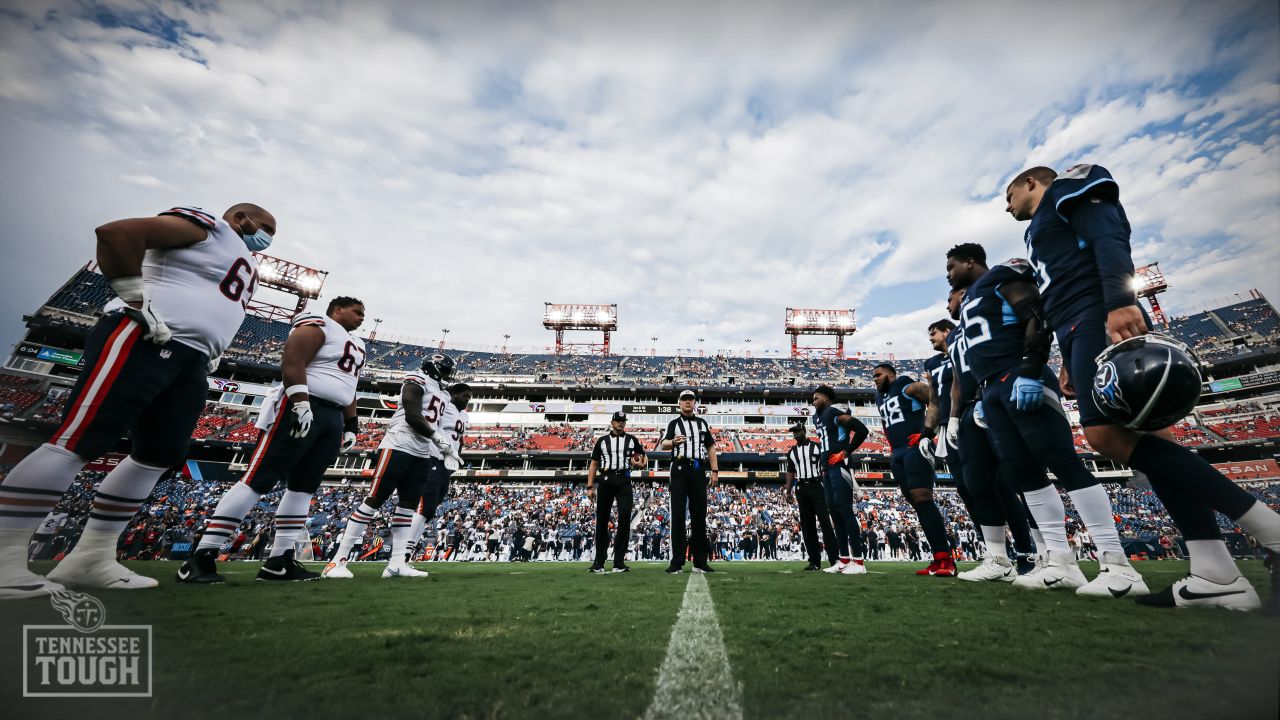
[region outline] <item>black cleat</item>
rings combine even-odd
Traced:
[[[281,555],[268,558],[260,569],[256,577],[257,580],[274,581],[309,581],[321,578],[321,573],[310,571],[294,558],[294,550],[289,550]]]
[[[196,550],[189,560],[185,561],[180,567],[175,576],[175,581],[182,583],[203,584],[211,584],[224,583],[226,579],[217,573],[216,566],[217,549]]]
[[[1034,570],[1036,566],[1034,556],[1021,554],[1016,554],[1016,571],[1019,576],[1024,575]]]
[[[682,567],[673,565],[672,566],[668,566],[664,572],[667,574],[681,574],[683,571]]]
[[[1137,604],[1150,607],[1171,608],[1176,607],[1176,603],[1173,593],[1173,585],[1158,591],[1147,595],[1135,597],[1134,600]]]
[[[815,563],[810,563],[802,570],[805,572],[811,572],[820,571],[821,567]]]
[[[588,572],[594,574],[602,574],[607,572],[603,565],[599,564],[594,564],[589,568]]]
[[[624,563],[616,564],[611,572],[618,573],[626,573],[631,571],[631,568]]]

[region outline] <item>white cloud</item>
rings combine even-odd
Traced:
[[[1280,168],[1275,131],[1280,105],[1273,37],[1276,8],[1209,3],[937,4],[906,11],[900,4],[682,5],[321,3],[297,2],[214,6],[164,1],[128,3],[143,30],[101,26],[71,2],[13,3],[0,17],[0,151],[25,174],[6,177],[0,204],[8,217],[39,217],[22,248],[5,247],[25,269],[5,290],[13,316],[47,294],[92,250],[89,229],[106,220],[190,202],[217,208],[246,199],[269,206],[280,220],[279,254],[332,271],[327,290],[362,296],[386,332],[435,338],[446,325],[458,342],[543,345],[542,301],[618,302],[617,346],[688,348],[702,335],[710,347],[783,348],[783,307],[858,307],[861,329],[851,346],[927,352],[922,328],[940,315],[941,299],[901,291],[904,284],[941,279],[942,253],[955,242],[983,241],[996,257],[1019,252],[1021,228],[1003,213],[1002,182],[1027,163],[1101,162],[1120,179],[1140,261],[1159,259],[1173,286],[1167,304],[1179,308],[1252,286],[1279,295],[1273,240],[1280,228]],[[1206,243],[1222,270],[1205,272]],[[4,329],[16,339],[16,317]]]

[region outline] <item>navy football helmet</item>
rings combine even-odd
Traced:
[[[455,362],[451,357],[443,353],[434,353],[423,360],[421,368],[429,377],[440,382],[452,382],[455,366]]]
[[[1092,385],[1093,398],[1100,411],[1118,424],[1138,431],[1153,431],[1171,426],[1186,416],[1200,399],[1203,381],[1199,370],[1200,360],[1186,345],[1168,336],[1155,333],[1125,340],[1106,348],[1097,358],[1097,369]]]

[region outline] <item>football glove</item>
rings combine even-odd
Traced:
[[[958,435],[961,422],[959,418],[955,417],[950,417],[947,422],[945,429],[945,439],[951,448],[958,448]]]
[[[1019,411],[1033,411],[1042,405],[1044,390],[1042,380],[1018,376],[1014,381],[1011,399]]]
[[[842,476],[849,485],[853,496],[856,500],[865,497],[865,493],[857,482],[854,473],[847,468],[842,470]]]
[[[438,432],[431,436],[430,440],[441,452],[443,454],[448,455],[452,450],[452,444],[446,439],[442,433]]]
[[[222,355],[218,355],[210,359],[207,364],[207,370],[208,374],[213,374],[220,366]]]
[[[143,279],[139,276],[114,278],[109,281],[112,288],[125,304],[123,310],[125,314],[147,330],[142,339],[161,345],[167,343],[172,337],[171,331],[151,306],[150,299],[145,296]],[[136,303],[140,307],[133,307]]]
[[[291,408],[294,418],[293,426],[290,431],[291,436],[298,439],[305,438],[309,433],[313,420],[313,413],[309,401],[302,401],[293,404]]]
[[[340,450],[342,452],[346,452],[354,448],[357,442],[357,437],[356,433],[348,431],[344,432]]]
[[[847,457],[847,452],[843,450],[831,453],[828,457],[827,462],[827,466],[834,466],[842,464]]]
[[[982,401],[978,401],[975,405],[974,410],[973,417],[975,424],[981,428],[985,429],[988,427],[985,421],[984,409]]]
[[[462,459],[458,454],[451,452],[445,455],[444,460],[444,466],[451,471],[456,471],[460,469],[462,465]]]
[[[925,437],[918,442],[917,447],[920,453],[930,465],[937,469],[939,463],[934,454],[933,442]]]

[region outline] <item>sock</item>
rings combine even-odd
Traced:
[[[987,552],[992,555],[997,556],[1005,556],[1006,542],[1004,526],[994,526],[982,525],[980,528],[984,542],[987,546]]]
[[[923,530],[933,553],[949,552],[950,548],[949,540],[945,528],[945,523],[936,502],[930,500],[913,505]]]
[[[1068,493],[1079,516],[1088,529],[1099,552],[1115,552],[1124,554],[1116,526],[1110,499],[1105,489],[1099,484],[1073,490]]]
[[[1035,537],[1041,552],[1052,550],[1056,553],[1072,553],[1067,541],[1065,526],[1065,508],[1057,489],[1053,484],[1036,490],[1024,491],[1024,497],[1031,517],[1035,519],[1039,534]]]
[[[304,535],[312,493],[286,490],[280,502],[275,515],[275,530],[272,546],[267,557],[276,557],[294,549],[300,537]]]
[[[391,519],[391,535],[392,541],[390,565],[405,565],[407,546],[411,538],[414,510],[409,508],[397,507]]]
[[[1034,528],[1030,528],[1030,533],[1035,544],[1037,552],[1042,552],[1046,547],[1044,538],[1038,527]]]
[[[0,485],[0,529],[28,530],[28,538],[48,513],[52,511],[74,480],[86,461],[74,453],[49,444],[43,444],[14,467]],[[25,554],[26,542],[22,542],[23,549]]]
[[[1280,516],[1261,501],[1255,501],[1254,505],[1235,520],[1248,534],[1253,536],[1260,544],[1273,552],[1280,552]]]
[[[197,550],[217,550],[230,540],[251,508],[257,503],[261,495],[244,482],[236,482],[224,495],[217,505],[197,546]]]
[[[346,559],[357,540],[364,532],[376,513],[376,509],[369,506],[366,502],[362,502],[360,506],[353,512],[348,521],[336,553],[333,559],[338,562]]]
[[[410,539],[407,546],[409,557],[412,558],[419,548],[418,548],[422,533],[427,521],[426,517],[415,511],[413,514],[410,533]]]
[[[84,528],[86,534],[99,533],[110,537],[113,550],[117,539],[137,512],[167,468],[158,468],[137,463],[132,457],[126,457],[109,473],[99,486],[93,499],[91,512]],[[77,548],[85,543],[83,535]]]
[[[1186,540],[1190,558],[1190,573],[1215,583],[1224,584],[1232,582],[1241,575],[1224,542],[1220,540]]]

